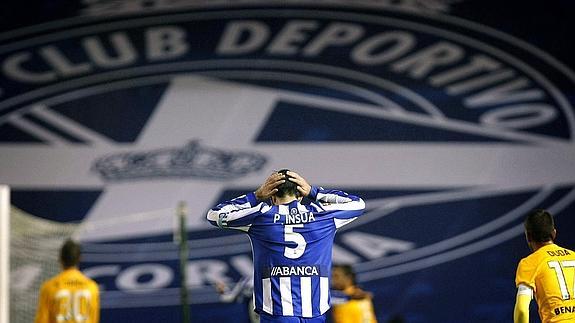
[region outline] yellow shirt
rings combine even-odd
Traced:
[[[351,299],[343,303],[339,304],[333,304],[332,308],[333,314],[333,323],[377,323],[374,312],[373,305],[371,298],[366,298],[364,299]],[[348,290],[342,291],[347,294]],[[350,287],[351,290],[355,287]]]
[[[76,323],[98,323],[100,306],[98,285],[92,280],[85,276],[77,269],[72,268],[64,271],[44,283],[41,288],[35,323],[55,323],[59,322]]]
[[[532,288],[538,305],[538,309],[541,320],[545,323],[552,322],[575,322],[575,252],[558,246],[554,244],[549,244],[537,250],[527,257],[522,259],[519,264],[516,275],[516,286],[523,284]]]

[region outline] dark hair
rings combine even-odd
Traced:
[[[292,195],[297,197],[299,196],[299,192],[297,189],[297,184],[289,180],[289,176],[287,175],[288,169],[283,169],[277,172],[283,175],[284,175],[285,182],[277,186],[278,192],[275,193],[275,196],[282,198],[286,195]]]
[[[67,268],[79,265],[81,250],[80,245],[72,240],[68,239],[62,246],[60,252],[60,260],[64,268]]]
[[[554,222],[552,215],[544,209],[536,209],[527,215],[524,225],[527,234],[528,240],[541,243],[553,240]]]
[[[335,264],[334,266],[333,264],[333,269],[338,269],[342,271],[344,275],[350,278],[352,282],[353,285],[356,285],[356,275],[354,271],[352,266],[348,264]]]

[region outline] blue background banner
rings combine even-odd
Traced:
[[[313,184],[352,192],[366,200],[366,215],[337,232],[333,262],[353,264],[360,286],[374,294],[375,312],[380,323],[400,314],[407,322],[511,322],[516,291],[514,281],[517,262],[529,253],[521,225],[529,209],[546,208],[556,216],[557,244],[574,249],[575,177],[575,104],[574,43],[569,40],[574,24],[570,16],[575,7],[571,1],[474,1],[212,1],[38,1],[3,3],[0,7],[0,181],[11,186],[13,206],[37,218],[78,225],[75,235],[84,243],[82,270],[101,284],[102,296],[102,322],[180,322],[178,249],[173,240],[177,204],[183,200],[188,206],[187,240],[190,250],[186,269],[193,322],[248,322],[246,303],[222,303],[214,285],[220,282],[231,286],[252,271],[250,240],[239,233],[212,228],[204,218],[208,209],[219,202],[255,190],[272,171],[290,167]],[[19,276],[28,265],[41,270],[12,292],[36,294],[45,264],[33,262],[11,268]],[[25,322],[24,314],[17,312],[12,322]]]

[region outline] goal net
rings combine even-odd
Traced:
[[[10,204],[8,188],[0,185],[0,248],[0,256],[3,260],[0,265],[0,296],[0,323],[29,323],[34,321],[41,284],[61,271],[58,259],[60,249],[65,240],[71,238],[76,240],[85,233],[93,231],[97,232],[119,225],[130,225],[147,222],[153,223],[168,213],[176,214],[175,208],[152,211],[107,220],[73,223],[63,223],[49,220],[35,216],[15,207]],[[187,239],[184,235],[187,229],[176,221],[179,217],[173,217],[175,237],[180,246],[187,245]],[[171,244],[168,250],[176,250],[178,246]],[[182,261],[187,261],[187,251]]]
[[[58,259],[58,253],[64,241],[72,236],[78,225],[51,221],[28,214],[12,206],[10,212],[10,276],[10,323],[26,323],[33,322],[36,310],[40,287],[43,281],[57,274],[60,270]]]

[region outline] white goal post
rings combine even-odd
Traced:
[[[0,185],[0,323],[9,323],[9,312],[10,314],[9,305],[10,303],[9,296],[10,256],[10,219],[9,215],[10,209],[10,191],[8,186],[4,185]]]

